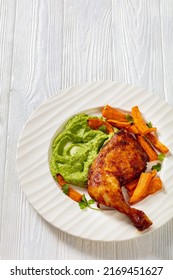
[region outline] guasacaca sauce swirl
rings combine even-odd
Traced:
[[[55,177],[57,173],[62,175],[65,181],[76,186],[85,187],[87,182],[88,174],[89,169],[94,159],[97,155],[101,147],[102,147],[106,140],[109,140],[113,133],[108,134],[103,127],[98,130],[94,130],[90,128],[88,124],[88,119],[92,117],[85,114],[78,114],[70,119],[67,123],[64,130],[58,135],[55,138],[52,145],[52,154],[50,164],[51,173]]]

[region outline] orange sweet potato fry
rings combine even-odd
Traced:
[[[158,177],[156,177],[152,179],[149,185],[148,190],[148,195],[152,194],[156,192],[161,189],[162,189],[162,182],[160,178]]]
[[[88,124],[91,129],[97,129],[102,126],[104,125],[105,126],[108,133],[110,133],[114,132],[114,130],[112,126],[107,122],[97,118],[90,118],[92,119],[88,119]]]
[[[135,190],[127,190],[127,193],[130,198],[133,194],[135,192],[133,191]]]
[[[135,189],[136,188],[139,181],[139,178],[136,179],[127,184],[125,187],[127,190],[128,195],[131,196],[132,196]],[[152,179],[156,176],[157,172],[155,169],[150,172],[152,176],[151,179],[152,182]]]
[[[165,153],[169,152],[169,150],[164,144],[160,142],[156,136],[150,133],[146,135],[146,137],[152,144],[157,150],[164,154],[167,154]]]
[[[156,177],[152,179],[151,180],[147,189],[145,193],[141,199],[141,200],[148,196],[149,195],[153,194],[161,189],[162,189],[162,182],[160,178],[158,177]],[[128,190],[128,194],[131,198],[132,194],[133,196],[134,190]]]
[[[138,177],[137,179],[136,179],[125,185],[125,188],[129,191],[134,191],[134,190],[136,187],[138,183],[139,179]]]
[[[154,169],[150,172],[152,176],[152,180],[157,174],[157,173],[156,169]]]
[[[143,136],[139,135],[138,134],[137,138],[140,144],[148,155],[149,157],[149,161],[153,161],[158,159],[158,154],[156,152],[147,140],[145,140],[145,138]]]
[[[97,129],[101,126],[103,125],[103,121],[101,119],[95,118],[90,118],[92,119],[88,119],[88,124],[91,129]]]
[[[71,187],[68,188],[68,193],[67,195],[72,199],[77,202],[81,201],[82,197],[82,195]],[[60,174],[58,174],[56,175],[57,181],[62,188],[63,186],[64,185],[68,183],[64,180],[64,179]]]
[[[141,135],[145,135],[149,133],[150,132],[156,131],[156,128],[155,127],[151,127],[151,128],[146,125],[146,122],[145,122],[139,109],[138,106],[134,106],[133,108],[132,106],[132,115],[134,122],[134,123],[137,127]]]
[[[136,203],[140,201],[145,197],[146,197],[147,191],[150,183],[152,179],[152,174],[150,173],[143,173],[145,172],[141,173],[138,183],[132,195],[129,200],[129,203],[132,204]]]
[[[80,202],[82,198],[82,195],[71,187],[69,187],[68,196],[72,199],[77,202]]]
[[[61,187],[66,184],[68,183],[64,180],[64,178],[59,174],[57,174],[56,177],[57,181]]]
[[[107,119],[109,119],[121,121],[127,121],[126,116],[126,114],[125,114],[119,110],[108,105],[106,105],[102,110],[102,116],[106,118]]]
[[[111,125],[118,128],[130,128],[131,124],[130,123],[126,121],[126,123],[124,120],[124,122],[116,120],[108,119],[107,118],[107,122]]]
[[[134,125],[132,125],[128,128],[126,128],[128,132],[135,134],[140,134],[140,133],[136,125],[132,124]]]

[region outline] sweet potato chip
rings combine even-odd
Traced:
[[[154,127],[148,127],[142,116],[142,115],[138,107],[139,106],[134,106],[132,109],[132,115],[134,122],[134,123],[137,127],[141,135],[145,135],[156,130],[156,128]]]
[[[82,195],[71,187],[70,185],[68,188],[68,190],[67,195],[72,199],[77,202],[81,201],[82,197]],[[68,185],[68,184],[60,174],[58,174],[56,175],[57,181],[61,187],[66,186],[64,185]]]
[[[136,125],[132,125],[128,128],[126,128],[127,131],[134,134],[140,134],[140,133]]]
[[[108,105],[106,105],[102,110],[102,116],[106,118],[107,119],[109,119],[121,121],[124,122],[122,121],[127,121],[126,116],[126,114],[125,114],[119,110]]]
[[[98,118],[90,118],[92,119],[88,119],[88,124],[91,129],[98,129],[102,126],[106,126],[105,127],[108,133],[110,133],[114,132],[114,131],[113,127],[109,123]]]
[[[140,178],[138,178],[134,180],[125,185],[125,188],[129,191],[133,191],[136,187],[138,183],[139,179]]]
[[[146,197],[147,193],[147,190],[150,183],[152,179],[152,174],[150,173],[143,173],[145,172],[141,173],[138,183],[131,197],[130,198],[129,203],[132,204],[136,203],[140,201],[145,197]]]
[[[116,120],[108,119],[107,118],[107,122],[111,125],[113,126],[121,129],[122,127],[122,129],[125,128],[130,128],[131,124],[130,123],[126,121],[126,123],[124,120],[124,122]]]
[[[150,144],[143,136],[139,135],[138,134],[137,138],[140,144],[148,155],[149,157],[149,161],[153,161],[158,159],[158,154],[156,152]]]
[[[152,144],[157,150],[164,154],[167,154],[165,153],[169,152],[169,150],[164,144],[160,142],[156,136],[150,133],[146,135],[146,137]]]
[[[148,190],[148,195],[152,194],[156,192],[161,189],[162,189],[162,182],[160,178],[158,177],[156,177],[152,179],[149,185]]]

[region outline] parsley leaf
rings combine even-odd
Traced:
[[[65,184],[62,186],[62,190],[64,194],[68,195],[69,188],[69,184]]]
[[[154,170],[154,169],[158,171],[158,173],[161,169],[161,163],[157,163],[156,165],[153,165],[151,169]]]
[[[130,114],[126,114],[126,118],[129,123],[133,123],[134,122],[133,118]]]
[[[158,160],[163,161],[165,158],[165,154],[161,153],[159,154],[158,155]]]
[[[149,128],[150,128],[154,127],[153,126],[151,122],[151,121],[146,124]]]
[[[88,207],[95,210],[99,210],[99,209],[91,207],[91,206],[89,205],[94,204],[95,201],[93,199],[87,200],[85,195],[84,193],[80,202],[78,202],[78,203],[81,209],[86,209]]]
[[[105,133],[107,133],[107,129],[105,125],[102,125],[97,129]]]

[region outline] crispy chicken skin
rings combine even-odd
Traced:
[[[133,135],[123,130],[121,130],[112,137],[103,147],[100,151],[98,155],[95,159],[89,171],[88,180],[88,186],[87,186],[89,195],[100,204],[112,207],[128,216],[137,229],[141,231],[147,229],[152,223],[143,211],[138,210],[129,206],[126,202],[123,196],[121,186],[125,184],[138,177],[146,168],[146,164],[148,159],[147,155]]]

